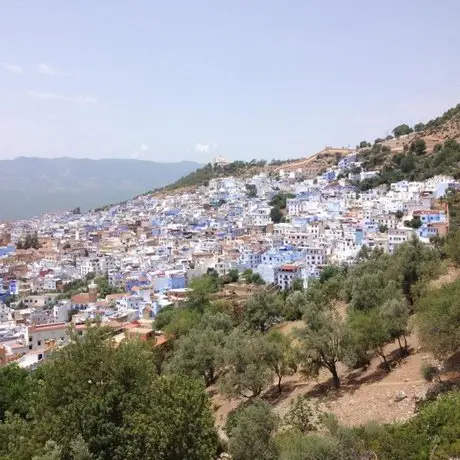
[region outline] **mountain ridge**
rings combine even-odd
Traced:
[[[80,207],[83,212],[112,202],[117,202],[129,199],[154,187],[166,185],[200,167],[201,163],[190,161],[172,162],[156,162],[140,159],[94,159],[65,157],[53,158],[27,157],[22,156],[14,159],[0,160],[0,220],[9,220],[26,218],[57,210],[65,210]]]

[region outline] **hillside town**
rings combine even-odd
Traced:
[[[403,181],[361,192],[350,182],[376,176],[378,171],[362,171],[355,152],[350,152],[333,167],[314,176],[301,168],[285,170],[281,168],[274,174],[262,173],[246,178],[229,177],[214,179],[204,186],[162,194],[141,196],[103,211],[80,214],[79,210],[0,225],[0,366],[14,361],[25,369],[36,369],[54,348],[64,346],[74,334],[83,335],[90,324],[97,321],[112,328],[118,341],[136,337],[142,340],[155,338],[158,345],[167,340],[162,332],[152,329],[154,317],[165,306],[176,307],[187,299],[190,281],[211,271],[220,276],[236,271],[241,274],[250,271],[257,276],[257,281],[279,290],[290,290],[296,282],[306,288],[310,280],[318,278],[324,266],[335,264],[353,264],[363,247],[393,253],[398,246],[414,237],[427,244],[436,236],[446,236],[449,225],[449,211],[442,198],[448,188],[457,188],[459,184],[451,177],[437,176],[422,182]],[[226,290],[234,295],[243,295],[250,291],[250,285],[241,281],[226,285]]]

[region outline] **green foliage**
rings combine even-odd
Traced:
[[[233,422],[228,432],[229,440],[229,450],[234,460],[278,460],[278,455],[277,447],[274,439],[274,435],[279,424],[279,420],[268,405],[260,400],[256,400],[236,412],[233,418]]]
[[[424,139],[418,139],[411,143],[410,148],[410,152],[411,152],[416,155],[424,155],[426,152],[426,143]]]
[[[420,216],[416,215],[418,216],[414,216],[411,220],[406,220],[404,221],[404,225],[407,227],[412,227],[410,228],[416,229],[420,228],[422,226],[422,222]]]
[[[440,127],[448,121],[454,118],[458,118],[458,117],[460,113],[460,104],[458,104],[454,107],[448,110],[441,116],[431,120],[426,124],[426,128],[428,129],[432,129]]]
[[[292,346],[290,338],[276,330],[273,330],[266,335],[266,348],[264,360],[272,371],[273,371],[277,379],[278,390],[280,394],[282,390],[281,384],[283,377],[294,374],[296,372],[298,364],[298,356]]]
[[[265,282],[259,273],[254,273],[252,269],[246,269],[243,273],[243,275],[242,275],[248,285],[249,284],[263,285],[266,283]]]
[[[257,189],[256,185],[252,184],[246,184],[246,194],[249,198],[253,198],[257,197]]]
[[[234,283],[238,281],[239,279],[239,275],[238,270],[234,269],[231,269],[226,276],[227,280],[228,278],[229,283]]]
[[[74,280],[69,283],[65,284],[63,288],[63,293],[59,295],[59,299],[68,299],[77,294],[87,291],[88,285],[88,281],[93,280],[97,286],[98,290],[98,298],[104,298],[108,295],[117,293],[121,293],[125,292],[124,289],[111,286],[110,287],[107,275],[98,277],[94,277],[95,273],[90,273],[83,279]]]
[[[272,198],[270,202],[270,206],[274,207],[278,207],[280,209],[286,209],[287,203],[287,199],[295,198],[294,194],[280,192]]]
[[[414,125],[414,130],[415,132],[419,132],[423,131],[426,127],[427,126],[423,123],[418,123]]]
[[[436,366],[423,363],[421,367],[421,371],[423,378],[429,382],[431,382],[435,379],[438,378],[439,380],[439,371]]]
[[[227,395],[240,397],[251,398],[259,396],[273,381],[274,373],[267,361],[267,356],[268,346],[267,339],[261,333],[249,333],[237,328],[232,331],[227,339],[223,353],[224,365],[226,369],[226,373],[220,378],[220,387],[222,392]]]
[[[388,332],[392,340],[398,340],[402,356],[407,353],[407,342],[406,337],[409,332],[409,322],[410,310],[405,299],[398,295],[398,298],[389,299],[379,307],[378,313],[383,320],[384,327]]]
[[[24,238],[22,238],[17,242],[16,247],[18,249],[24,249],[24,250],[32,248],[35,249],[39,249],[41,246],[40,242],[39,244],[37,233],[27,233]]]
[[[331,436],[323,435],[309,434],[307,437],[298,430],[293,429],[282,432],[277,436],[277,444],[279,452],[279,460],[333,460],[352,460],[353,457],[347,456],[342,447],[337,439]]]
[[[202,378],[207,386],[215,382],[222,368],[223,362],[222,354],[226,336],[233,326],[231,319],[222,313],[213,315],[205,314],[201,320],[200,325],[193,329],[186,335],[181,337],[175,344],[175,350],[170,365],[170,370],[197,378]]]
[[[359,159],[362,163],[363,168],[367,170],[380,169],[380,174],[370,179],[355,183],[359,190],[364,191],[385,184],[390,184],[402,180],[412,180],[422,181],[434,176],[444,174],[456,177],[460,177],[460,144],[454,140],[446,140],[443,144],[436,147],[431,155],[424,155],[425,147],[422,140],[417,140],[412,145],[407,152],[391,156],[387,150],[380,144],[374,144],[371,149],[365,149],[359,153]]]
[[[298,429],[301,433],[306,433],[320,429],[320,420],[319,422],[320,415],[317,408],[314,408],[310,399],[305,396],[299,396],[291,402],[291,406],[284,418],[285,423],[292,428]]]
[[[262,160],[260,161],[250,162],[238,161],[230,162],[229,164],[220,166],[209,163],[206,165],[192,172],[160,190],[169,191],[184,187],[189,187],[205,185],[209,185],[209,181],[220,177],[235,176],[242,176],[255,172],[255,168],[260,168],[265,166],[266,161]]]
[[[91,328],[83,339],[75,336],[75,341],[58,351],[31,376],[34,384],[24,388],[24,399],[30,402],[27,420],[11,415],[0,426],[0,457],[7,459],[42,459],[65,458],[87,460],[91,458],[120,460],[128,458],[140,458],[165,460],[184,458],[200,460],[214,458],[217,446],[217,438],[208,398],[200,383],[189,378],[176,376],[156,377],[152,345],[135,342],[123,343],[115,349],[110,341],[109,331],[102,328]]]
[[[271,209],[270,213],[270,217],[273,222],[276,223],[280,223],[284,217],[279,206],[273,206]]]
[[[424,407],[414,418],[404,423],[386,425],[365,438],[361,429],[359,434],[364,439],[366,446],[374,452],[378,458],[383,460],[402,459],[412,460],[445,459],[454,458],[460,456],[460,445],[458,441],[460,437],[460,392],[454,392],[442,396]]]
[[[296,332],[300,342],[299,357],[301,365],[303,371],[309,375],[318,375],[320,368],[325,368],[331,373],[334,386],[339,388],[340,384],[337,367],[338,362],[342,360],[344,356],[344,348],[346,337],[346,331],[344,323],[338,314],[334,306],[333,298],[326,293],[322,292],[326,288],[319,288],[315,295],[318,301],[310,304],[306,310],[303,318],[306,324],[305,328],[299,329]]]
[[[450,354],[458,351],[460,344],[460,280],[456,282],[446,285],[437,290],[428,292],[424,297],[420,299],[417,305],[418,312],[417,317],[417,321],[419,337],[423,346],[439,357],[446,357]]]
[[[283,307],[281,299],[279,295],[271,293],[262,287],[246,302],[244,315],[245,321],[251,329],[256,330],[261,332],[265,332],[281,320]]]
[[[201,312],[197,310],[185,307],[179,307],[174,310],[173,314],[169,318],[169,323],[164,327],[164,331],[167,336],[176,338],[177,339],[187,334],[194,328],[198,325],[201,319]],[[155,326],[157,324],[155,321]]]
[[[188,286],[191,290],[188,295],[187,300],[187,305],[191,308],[195,309],[202,312],[209,306],[210,294],[214,293],[218,291],[218,276],[213,276],[212,274],[208,274],[191,280]]]
[[[348,318],[348,327],[351,341],[356,349],[364,353],[371,351],[375,352],[382,360],[387,371],[391,370],[385,354],[384,347],[391,339],[390,333],[383,318],[375,308],[368,311],[361,311],[355,310],[351,312]]]
[[[6,412],[10,412],[12,414],[17,414],[23,417],[27,415],[29,408],[29,401],[27,401],[27,397],[29,394],[31,382],[27,371],[18,367],[16,364],[12,364],[0,368],[0,422],[4,420]]]
[[[282,314],[284,318],[289,321],[293,321],[301,319],[302,316],[308,303],[307,297],[304,292],[298,291],[294,291],[288,295],[283,305]]]
[[[371,147],[371,144],[369,142],[365,141],[361,141],[358,147],[358,148],[363,149],[361,148]]]
[[[460,266],[460,230],[456,230],[449,233],[449,234],[445,243],[445,249],[449,259],[453,261],[456,266]]]
[[[396,138],[400,137],[400,136],[409,134],[413,132],[413,129],[411,128],[406,124],[403,124],[399,125],[392,130],[393,134]]]

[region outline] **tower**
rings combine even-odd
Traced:
[[[98,290],[97,289],[97,285],[93,282],[88,286],[89,302],[90,303],[96,303],[97,299]]]

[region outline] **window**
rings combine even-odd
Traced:
[[[38,360],[42,360],[43,358],[43,354],[39,353],[41,354],[38,354]]]
[[[41,340],[38,340],[37,343],[38,346],[41,346]]]
[[[32,345],[33,344],[29,345],[29,350],[32,350]]]
[[[32,336],[29,336],[29,342],[32,342],[33,339]]]

